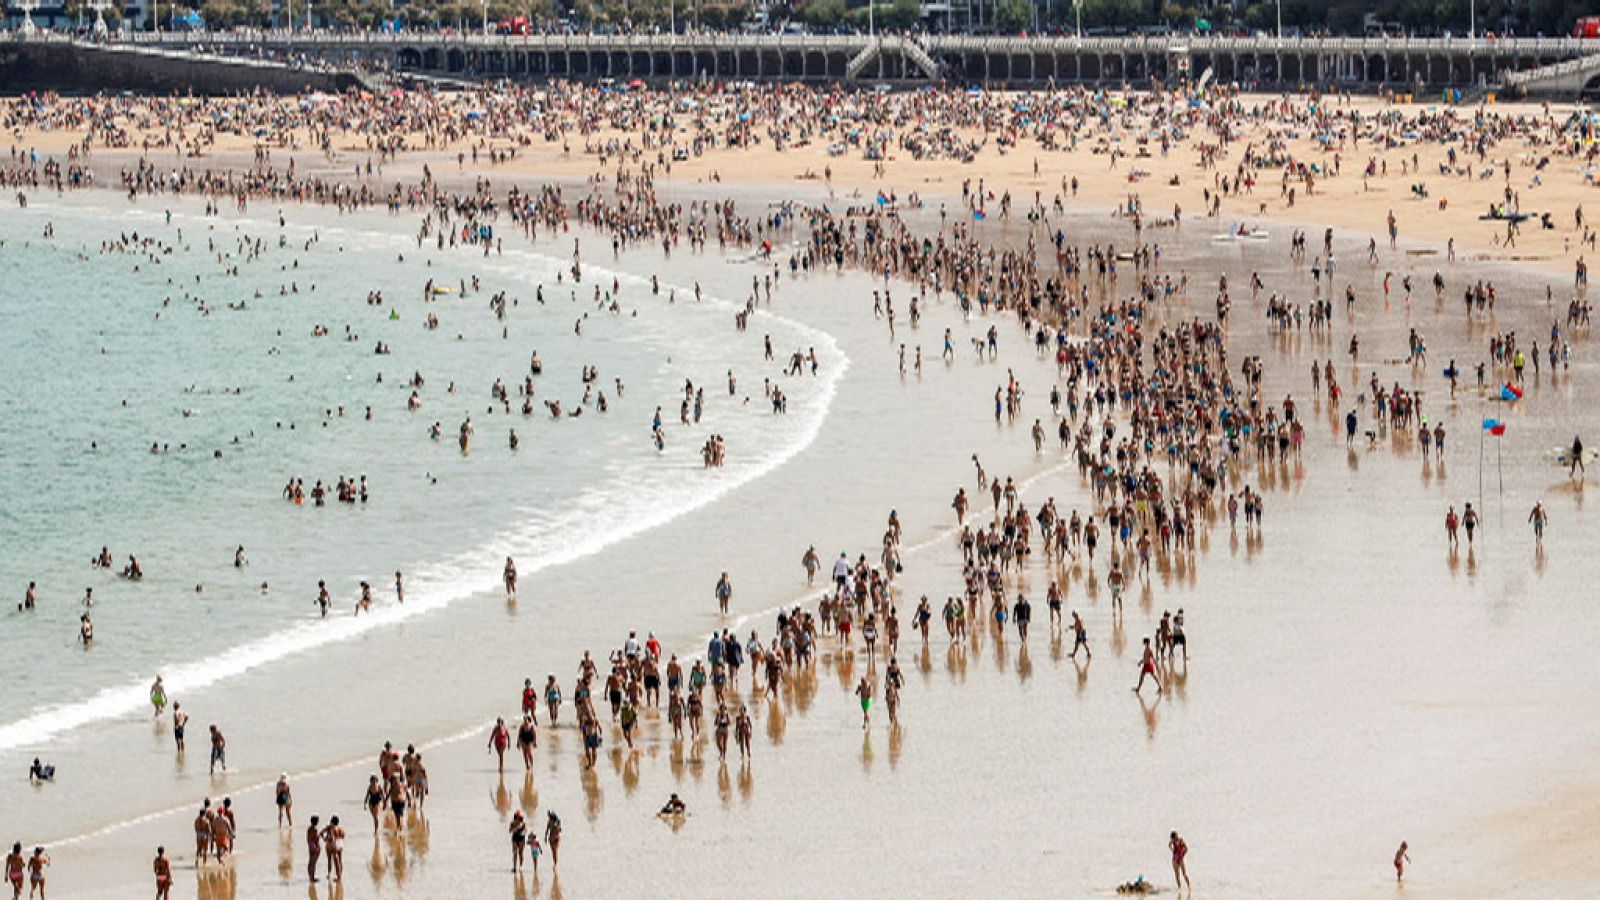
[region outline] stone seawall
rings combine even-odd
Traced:
[[[67,93],[130,92],[139,93],[225,95],[258,90],[287,94],[310,90],[337,92],[362,84],[352,73],[295,68],[277,62],[206,56],[142,48],[80,44],[65,42],[0,42],[0,93],[11,94],[47,90]]]

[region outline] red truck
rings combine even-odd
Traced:
[[[1572,38],[1600,38],[1600,16],[1578,18],[1572,32]]]

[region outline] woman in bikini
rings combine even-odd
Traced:
[[[317,865],[322,854],[322,831],[319,827],[320,817],[313,815],[310,820],[306,834],[306,844],[308,855],[308,877],[310,882],[314,884],[318,880],[316,875]]]
[[[37,891],[40,900],[45,900],[46,894],[46,885],[45,868],[50,864],[51,860],[45,853],[42,847],[36,847],[32,855],[27,862],[30,885],[28,898],[31,900]]]
[[[26,866],[26,861],[22,853],[22,846],[19,842],[14,844],[13,848],[6,858],[5,865],[7,882],[13,887],[13,900],[20,900],[24,881],[24,873]]]
[[[158,847],[156,855],[153,861],[153,869],[156,886],[156,900],[166,900],[170,895],[172,880],[170,861],[164,855],[164,847]]]
[[[333,816],[327,828],[323,832],[323,843],[327,857],[327,877],[333,880],[342,881],[343,865],[343,843],[345,835],[338,816]]]

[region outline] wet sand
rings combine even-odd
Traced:
[[[497,779],[482,728],[427,752],[432,786],[425,827],[371,846],[359,794],[370,760],[320,776],[295,774],[296,816],[340,814],[349,833],[345,895],[435,896],[512,889],[515,895],[584,896],[639,888],[670,895],[750,891],[808,894],[932,889],[938,894],[1104,894],[1138,874],[1168,885],[1164,835],[1175,828],[1187,836],[1198,893],[1216,896],[1388,896],[1396,891],[1388,861],[1400,839],[1412,844],[1408,897],[1580,895],[1598,872],[1583,843],[1593,794],[1585,779],[1600,733],[1582,711],[1598,664],[1587,650],[1585,495],[1542,457],[1594,422],[1592,340],[1575,338],[1572,374],[1530,381],[1527,399],[1511,409],[1466,390],[1452,403],[1437,372],[1454,356],[1468,370],[1493,330],[1541,336],[1566,299],[1545,307],[1543,275],[1568,276],[1565,260],[1543,260],[1537,273],[1390,255],[1375,269],[1365,265],[1365,235],[1340,231],[1341,277],[1362,292],[1353,320],[1367,361],[1353,371],[1343,350],[1352,326],[1337,309],[1331,338],[1270,336],[1244,285],[1251,270],[1303,303],[1310,277],[1285,265],[1287,227],[1261,245],[1218,247],[1207,240],[1218,224],[1186,215],[1183,238],[1163,236],[1163,271],[1188,270],[1191,295],[1165,315],[1211,319],[1211,287],[1220,268],[1236,286],[1231,359],[1266,357],[1266,399],[1293,391],[1309,424],[1304,462],[1260,475],[1268,510],[1261,540],[1213,523],[1195,560],[1172,564],[1134,592],[1120,637],[1108,613],[1103,564],[1070,576],[1066,605],[1084,611],[1096,658],[1079,669],[1052,640],[1041,599],[1049,574],[1036,560],[1026,571],[1036,622],[1025,652],[1013,630],[999,643],[984,624],[975,642],[951,652],[937,620],[927,655],[908,627],[901,656],[909,678],[896,735],[879,711],[865,740],[850,688],[867,664],[824,640],[815,682],[786,691],[780,714],[756,703],[756,760],[716,766],[714,747],[676,750],[650,714],[638,756],[622,754],[610,729],[598,774],[583,775],[574,731],[544,731],[530,789],[516,761]],[[968,453],[979,451],[991,475],[1040,476],[1024,493],[1031,507],[1050,494],[1064,510],[1087,507],[1084,485],[1052,455],[1034,460],[1026,423],[1042,406],[1051,367],[1031,361],[1012,327],[993,366],[963,358],[946,374],[934,357],[951,304],[935,304],[920,331],[930,373],[893,403],[894,351],[862,300],[869,281],[854,274],[821,291],[818,277],[780,290],[774,308],[837,335],[852,365],[819,439],[789,466],[667,527],[632,538],[598,559],[548,572],[549,595],[626,597],[626,602],[544,611],[524,627],[540,641],[533,663],[511,658],[476,669],[460,684],[465,710],[514,711],[519,678],[555,671],[567,687],[578,650],[613,647],[632,629],[678,628],[668,649],[694,653],[716,621],[706,572],[735,565],[743,625],[771,634],[771,609],[804,594],[797,558],[810,542],[823,554],[870,549],[888,507],[898,508],[911,546],[899,609],[959,590],[959,559],[946,534],[955,486],[973,487]],[[1311,399],[1310,361],[1332,357],[1353,395],[1370,372],[1424,390],[1424,409],[1451,429],[1447,459],[1424,464],[1408,434],[1346,450],[1339,412]],[[198,882],[199,896],[270,896],[305,893],[300,827],[287,849],[271,825],[270,780],[283,765],[265,759],[226,781],[244,824],[236,866]],[[181,897],[190,892],[188,809],[57,850],[52,886],[76,896],[123,896],[158,842],[174,853]],[[1186,608],[1193,663],[1170,698],[1133,697],[1137,643],[1165,609]],[[566,821],[561,878],[512,879],[505,823],[513,806],[527,809],[536,830],[550,808]],[[676,259],[645,248],[621,262],[629,270],[747,285],[751,267]],[[1485,512],[1477,547],[1447,553],[1441,525],[1445,505],[1470,499]],[[1501,288],[1492,327],[1461,323],[1458,285],[1481,271]],[[987,397],[1016,365],[1031,396],[1016,426],[993,428]],[[1359,199],[1296,206],[1294,215],[1377,229],[1383,216]],[[1503,500],[1490,444],[1486,494],[1478,498],[1478,420],[1505,417]],[[1378,299],[1383,272],[1411,261],[1419,288],[1409,308]],[[1132,239],[1102,208],[1074,220],[1073,242]],[[1429,338],[1430,362],[1422,370],[1393,364],[1413,323]],[[681,793],[693,814],[676,833],[652,815],[671,790]],[[1538,551],[1523,517],[1540,497],[1551,511],[1552,528]],[[1452,286],[1437,309],[1426,279],[1443,267]],[[631,559],[672,560],[665,586],[661,568],[629,565]],[[403,701],[392,733],[372,737],[405,742]],[[681,593],[664,612],[653,599]]]
[[[637,756],[623,753],[609,728],[598,774],[581,772],[576,736],[568,727],[544,733],[530,788],[515,760],[502,783],[483,744],[488,727],[427,752],[432,786],[424,830],[370,844],[358,792],[370,762],[295,782],[297,816],[340,814],[350,833],[344,896],[502,891],[552,897],[605,894],[636,884],[669,896],[703,891],[710,871],[718,893],[904,891],[936,874],[940,894],[1033,893],[1041,883],[1096,896],[1139,874],[1165,884],[1164,834],[1175,827],[1189,839],[1198,892],[1224,896],[1387,896],[1395,891],[1386,861],[1401,838],[1413,846],[1407,895],[1484,897],[1579,892],[1596,871],[1586,855],[1571,852],[1583,827],[1582,798],[1550,793],[1582,770],[1600,736],[1576,710],[1597,665],[1587,653],[1581,592],[1585,500],[1538,453],[1561,442],[1594,374],[1582,341],[1575,377],[1531,386],[1506,445],[1506,500],[1491,485],[1479,547],[1447,555],[1440,526],[1444,503],[1477,498],[1476,396],[1424,404],[1452,430],[1446,465],[1424,465],[1406,435],[1350,452],[1325,401],[1312,405],[1305,463],[1262,475],[1268,513],[1259,542],[1214,523],[1195,561],[1174,564],[1132,594],[1120,636],[1108,614],[1103,562],[1071,577],[1066,605],[1084,611],[1096,657],[1081,668],[1063,657],[1037,603],[1049,574],[1036,561],[1025,579],[1039,611],[1026,651],[1013,632],[950,650],[937,620],[927,655],[909,633],[900,656],[909,673],[897,736],[878,713],[865,739],[849,689],[866,665],[826,640],[814,681],[786,691],[780,715],[758,703],[754,763],[717,766],[714,746],[675,749],[652,714]],[[1019,360],[1014,347],[993,367],[962,361],[935,390],[907,388],[907,410],[861,405],[862,384],[897,380],[891,353],[858,298],[807,290],[799,303],[790,285],[774,307],[840,334],[853,363],[825,432],[800,461],[673,526],[620,544],[601,581],[590,563],[550,573],[550,592],[601,584],[636,601],[622,614],[598,606],[576,620],[539,617],[571,647],[611,647],[628,627],[657,627],[648,598],[659,573],[627,570],[628,558],[681,558],[686,570],[727,564],[729,548],[700,543],[701,528],[736,516],[742,524],[739,612],[749,614],[801,593],[798,552],[846,533],[868,543],[885,501],[900,508],[910,546],[900,610],[925,591],[937,602],[960,585],[946,502],[958,483],[973,487],[964,449],[981,445],[990,474],[1046,473],[1024,492],[1031,505],[1052,494],[1063,508],[1086,505],[1076,473],[1032,457],[1024,422],[996,433],[984,414],[990,383]],[[188,869],[188,810],[57,851],[57,885],[75,895],[120,896],[158,841],[178,860],[180,896],[197,887]],[[198,881],[199,896],[268,896],[306,892],[299,828],[286,851],[272,824],[268,785],[242,792],[228,779],[244,828],[233,873]],[[1341,316],[1331,341],[1270,339],[1250,302],[1235,304],[1234,354],[1267,354],[1266,396],[1309,396],[1308,360],[1334,355],[1346,380]],[[1132,696],[1137,643],[1164,609],[1186,608],[1193,661],[1169,698]],[[555,808],[567,823],[561,878],[512,879],[504,826],[512,807],[526,808],[535,827]],[[1410,318],[1424,324],[1435,360],[1482,356],[1483,329],[1463,329],[1451,302],[1438,312],[1414,298]],[[1541,322],[1542,288],[1503,275],[1499,328]],[[1356,313],[1367,347],[1403,345],[1407,313],[1366,301]],[[553,670],[567,682],[571,651],[493,667],[510,715],[518,678]],[[1236,282],[1251,268],[1279,281],[1284,249],[1277,239],[1225,264]],[[1165,267],[1186,266],[1195,280],[1219,255],[1200,235],[1181,249],[1166,243]],[[1521,518],[1533,496],[1545,496],[1554,524],[1539,555]],[[671,790],[682,794],[693,814],[677,833],[652,815]],[[890,439],[901,418],[939,421],[915,449]],[[1170,317],[1206,314],[1198,285]],[[935,337],[949,314],[948,302],[933,311],[921,334]],[[663,269],[656,252],[644,250],[623,263]],[[770,614],[741,625],[771,633]],[[706,585],[702,630],[714,624]],[[1382,278],[1349,263],[1347,277]]]

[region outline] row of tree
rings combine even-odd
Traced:
[[[971,23],[958,0],[951,22],[929,21],[929,27],[975,28],[1007,34],[1104,28],[1127,29],[1155,26],[1181,31],[1202,27],[1274,31],[1278,25],[1301,32],[1362,33],[1371,18],[1418,34],[1466,33],[1474,2],[1478,30],[1552,35],[1569,33],[1578,16],[1600,15],[1600,0],[1313,0],[1262,0],[1199,6],[1159,0],[974,0]],[[553,28],[564,21],[578,27],[654,29],[685,28],[692,22],[705,29],[734,29],[757,18],[753,0],[490,0],[486,11],[491,24],[523,16],[536,28]],[[396,5],[389,0],[312,0],[318,27],[373,29],[391,21],[410,28],[481,28],[485,12],[482,0],[414,0]],[[923,26],[918,0],[793,0],[768,6],[769,22],[798,21],[818,30],[867,27],[869,15],[878,29],[909,31]],[[285,23],[288,0],[275,16],[269,0],[190,0],[176,5],[178,13],[194,8],[210,27],[261,27]],[[93,20],[85,0],[68,0],[68,15]],[[304,0],[294,4],[295,21],[304,23]],[[106,19],[115,25],[120,10],[106,9]]]

